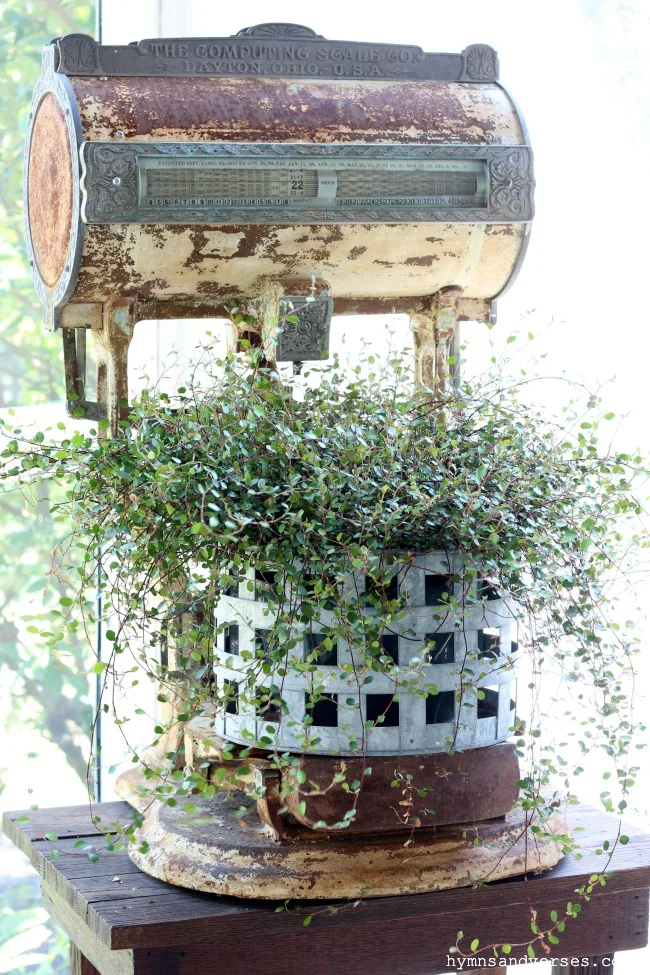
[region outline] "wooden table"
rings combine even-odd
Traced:
[[[70,935],[74,975],[294,975],[427,975],[460,969],[459,961],[448,963],[448,950],[460,929],[483,944],[512,942],[512,959],[524,953],[513,945],[530,940],[531,906],[537,910],[539,929],[548,928],[551,910],[562,913],[588,875],[604,870],[604,857],[589,852],[579,860],[569,856],[548,873],[498,882],[487,886],[364,901],[330,913],[322,903],[278,913],[276,904],[199,894],[170,886],[140,872],[123,852],[103,852],[95,864],[74,845],[80,838],[104,848],[86,805],[4,814],[4,832],[29,858],[40,875],[44,906]],[[611,973],[613,952],[646,946],[650,876],[650,835],[626,826],[630,843],[617,849],[612,868],[614,872],[604,888],[599,888],[576,920],[569,920],[556,949],[558,956],[580,960],[577,966],[554,964],[561,972]],[[588,807],[577,807],[571,818],[571,828],[582,827],[580,846],[591,850],[616,835],[617,821]],[[123,801],[93,806],[92,815],[101,817],[102,825],[130,822],[130,809]],[[49,856],[55,846],[61,857],[54,863]],[[56,844],[45,838],[46,833],[57,834]],[[16,822],[25,815],[30,822]]]

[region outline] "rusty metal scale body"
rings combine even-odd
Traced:
[[[140,319],[224,317],[224,303],[233,298],[270,323],[292,297],[303,298],[306,331],[315,330],[318,355],[327,354],[326,327],[331,313],[409,312],[413,315],[419,377],[430,380],[444,365],[435,347],[447,347],[457,319],[488,320],[492,302],[507,286],[522,259],[533,214],[532,156],[523,120],[498,78],[497,54],[485,45],[471,45],[461,54],[427,54],[416,46],[327,41],[304,26],[273,24],[249,28],[230,38],[150,40],[122,47],[102,46],[83,34],[58,38],[44,50],[42,75],[34,95],[26,146],[25,191],[29,256],[47,327],[63,330],[69,400],[92,420],[107,415],[116,428],[119,400],[128,396],[125,361],[134,323]],[[85,401],[85,333],[91,328],[99,349],[99,404]],[[310,357],[285,329],[274,352],[279,360]],[[315,297],[321,308],[306,308],[305,296]]]
[[[68,406],[92,420],[107,418],[110,433],[117,434],[128,394],[126,357],[136,321],[223,316],[231,300],[251,316],[270,362],[325,358],[331,313],[408,312],[415,334],[415,376],[426,383],[444,381],[457,321],[490,319],[493,301],[509,285],[523,258],[533,213],[532,155],[522,117],[498,79],[497,53],[486,45],[472,45],[460,54],[429,54],[412,45],[327,41],[306,26],[266,23],[227,38],[154,39],[125,46],[101,46],[83,34],[55,39],[43,52],[43,73],[33,96],[26,147],[25,190],[29,256],[48,329],[62,329]],[[282,742],[297,762],[280,773],[259,749],[246,763],[228,761],[231,790],[199,802],[193,815],[149,799],[137,770],[120,777],[120,793],[146,813],[141,833],[149,851],[130,850],[135,862],[161,879],[207,891],[267,898],[379,895],[454,886],[550,866],[560,855],[547,827],[529,846],[521,815],[509,812],[517,794],[518,763],[507,734],[515,712],[509,689],[513,673],[509,658],[499,687],[491,690],[493,709],[462,719],[463,750],[450,755],[416,699],[402,704],[403,727],[380,731],[371,786],[362,790],[345,834],[312,823],[339,820],[350,795],[326,785],[333,773],[363,779],[361,760],[344,753],[332,728],[313,755]],[[194,720],[185,730],[184,762],[223,786],[224,740],[237,752],[256,720],[241,713]],[[85,336],[91,329],[97,349],[97,402],[86,397]],[[435,780],[435,828],[418,828],[431,812],[415,786]],[[217,682],[237,677],[239,664],[218,645]],[[182,750],[177,727],[164,736],[150,764]],[[232,809],[243,805],[254,811],[245,833],[233,828]],[[229,600],[262,611],[245,587]],[[306,803],[300,801],[302,774],[318,787]],[[510,647],[509,614],[503,610],[499,642]],[[446,669],[450,700],[455,690],[454,658]],[[301,709],[305,688],[295,685],[296,715]],[[416,830],[417,838],[405,856],[405,837]],[[233,324],[229,341],[236,347],[241,336]],[[407,784],[391,789],[397,770]],[[299,321],[286,323],[287,308]]]

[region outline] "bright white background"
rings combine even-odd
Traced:
[[[649,277],[647,233],[650,204],[647,182],[650,129],[650,7],[645,0],[547,0],[535,3],[518,0],[432,0],[351,4],[337,0],[313,6],[255,0],[229,6],[204,0],[103,0],[103,43],[123,43],[151,36],[226,36],[252,24],[271,21],[303,22],[331,39],[415,43],[429,51],[459,51],[472,42],[487,42],[499,51],[502,81],[516,98],[526,118],[536,159],[537,211],[528,257],[514,287],[500,303],[496,339],[503,342],[524,318],[524,330],[533,329],[550,373],[565,369],[574,380],[584,378],[591,386],[616,378],[605,394],[612,409],[625,418],[616,433],[619,446],[639,444],[647,453],[648,325],[646,286]],[[181,371],[173,370],[172,383],[182,374],[182,364],[201,337],[205,325],[185,323],[139,324],[133,358],[134,375],[144,369],[154,381],[168,365],[171,348],[180,353]],[[334,348],[345,332],[349,347],[374,334],[380,342],[388,317],[338,320],[333,331]],[[485,327],[466,325],[463,334],[473,372],[485,350]],[[650,951],[618,955],[616,975],[627,975],[648,970]],[[602,784],[596,760],[586,772],[580,796],[596,800]],[[649,792],[643,781],[635,797],[640,816],[647,807]],[[648,687],[649,667],[643,662],[640,685]],[[406,336],[405,318],[390,323]],[[110,731],[105,727],[105,748],[109,749]]]
[[[650,204],[647,182],[650,118],[650,4],[645,0],[547,0],[535,3],[522,0],[406,0],[372,3],[338,0],[312,5],[252,0],[236,5],[204,0],[103,0],[103,43],[124,42],[148,36],[226,36],[248,25],[274,20],[303,21],[328,38],[415,43],[430,51],[459,51],[472,42],[488,42],[499,51],[502,80],[516,98],[527,121],[536,158],[537,214],[528,256],[515,288],[500,302],[499,317],[504,336],[519,317],[534,308],[540,326],[556,318],[565,323],[548,335],[547,342],[574,377],[582,372],[593,381],[618,376],[620,386],[611,394],[620,412],[633,411],[634,439],[646,439],[647,335],[648,223]]]

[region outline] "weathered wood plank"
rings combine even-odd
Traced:
[[[27,843],[23,850],[29,858],[32,865],[45,883],[55,890],[64,889],[67,882],[71,882],[77,878],[95,877],[99,883],[107,876],[124,875],[138,871],[126,852],[118,853],[103,853],[97,863],[92,863],[85,854],[73,849],[75,840],[71,838],[56,844],[44,843]],[[54,848],[60,852],[60,858],[56,860],[50,859]]]
[[[70,945],[70,975],[102,975],[98,971],[72,942]]]
[[[95,937],[81,918],[57,895],[43,888],[42,893],[42,904],[53,918],[67,933],[71,941],[87,960],[102,975],[135,975],[135,970],[132,950],[113,951]]]
[[[354,912],[348,913],[335,934],[316,917],[307,929],[298,920],[291,929],[261,934],[256,928],[226,932],[212,942],[212,950],[196,944],[170,951],[159,947],[134,951],[136,975],[283,975],[298,970],[301,975],[339,975],[352,971],[358,975],[427,975],[455,970],[448,962],[448,948],[454,944],[459,926],[466,932],[466,943],[476,936],[482,945],[507,942],[514,944],[511,959],[522,959],[526,952],[515,943],[530,939],[530,913],[520,906],[519,914],[506,915],[495,906],[458,916],[450,914],[430,919],[409,919],[393,925],[377,922],[358,926]],[[642,947],[646,940],[647,916],[647,893],[625,892],[589,905],[577,920],[568,924],[557,950],[570,957]],[[547,920],[556,902],[540,904],[540,916]],[[464,970],[474,970],[476,962],[471,967],[466,961]]]
[[[91,904],[97,901],[123,901],[129,898],[143,896],[162,896],[179,893],[176,889],[163,882],[150,877],[137,869],[135,872],[111,873],[99,876],[91,875],[84,877],[75,876],[73,885],[77,893]]]
[[[276,914],[274,903],[237,900],[190,892],[164,884],[137,871],[125,852],[102,852],[98,863],[92,864],[83,853],[74,850],[75,837],[71,835],[55,843],[62,856],[56,863],[49,859],[52,843],[30,839],[28,825],[15,823],[20,813],[5,815],[5,832],[28,854],[47,888],[88,925],[99,942],[117,949],[186,946],[228,936],[231,929],[244,937],[249,929],[269,937],[302,923],[286,914]],[[568,856],[551,872],[523,879],[514,877],[479,889],[464,888],[418,895],[367,900],[354,909],[355,930],[393,921],[427,924],[435,916],[437,925],[446,914],[456,918],[464,912],[494,909],[509,917],[521,911],[523,905],[557,901],[561,905],[572,898],[574,889],[592,873],[604,870],[605,858],[588,852],[580,861]],[[613,866],[615,872],[603,890],[599,889],[593,903],[621,891],[642,889],[650,887],[650,837],[628,826],[629,844],[618,849]],[[593,850],[616,832],[617,820],[589,808],[577,807],[572,818],[583,826],[580,843]],[[82,832],[91,825],[88,806],[59,810],[40,810],[39,830],[60,834],[61,823]],[[348,921],[349,909],[321,916],[325,906],[321,903],[304,909],[317,914],[319,927],[335,938]],[[125,821],[131,808],[120,802],[93,807],[105,822],[109,816]],[[119,875],[121,882],[114,883],[112,877]],[[101,835],[95,845],[101,849]]]
[[[74,836],[101,835],[99,831],[92,821],[93,817],[98,818],[103,829],[113,833],[116,822],[125,827],[133,821],[134,812],[128,804],[122,801],[78,806],[43,808],[6,813],[4,822],[13,822],[17,819],[27,817],[27,822],[18,824],[22,832],[30,839],[43,839],[46,832],[54,832],[60,837]]]
[[[527,932],[530,920],[529,904],[538,909],[544,904],[551,904],[551,908],[562,912],[568,900],[575,899],[572,885],[557,890],[537,892],[521,890],[521,885],[508,900],[501,899],[496,903],[491,897],[458,897],[459,891],[442,891],[439,896],[427,895],[363,901],[355,907],[344,904],[338,914],[329,914],[322,903],[303,906],[299,914],[276,914],[273,909],[251,909],[248,917],[230,914],[218,916],[204,900],[189,901],[183,893],[176,899],[149,902],[148,898],[132,899],[121,904],[109,903],[93,905],[111,934],[111,944],[117,948],[153,947],[162,936],[168,946],[189,947],[196,939],[207,940],[235,935],[245,937],[250,929],[267,938],[282,930],[286,936],[293,928],[300,927],[305,916],[311,913],[318,918],[319,928],[328,930],[329,937],[338,939],[350,916],[354,917],[354,927],[357,934],[377,923],[391,927],[391,922],[399,922],[401,928],[406,922],[428,926],[435,919],[436,928],[450,923],[454,934],[464,927],[460,920],[464,915],[475,916],[482,910],[495,910],[499,918],[512,918],[525,915]],[[599,889],[584,912],[592,911],[595,904],[602,904],[617,895],[612,890]],[[645,891],[634,890],[629,892],[633,898],[645,896]],[[473,895],[481,895],[484,891],[474,890]],[[510,940],[506,929],[504,940]]]

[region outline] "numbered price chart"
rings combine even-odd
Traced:
[[[164,159],[143,157],[139,161],[139,206],[146,208],[170,206],[192,209],[209,206],[355,206],[364,205],[397,207],[419,205],[461,207],[487,206],[487,168],[484,162],[467,160],[320,160],[286,160],[281,164],[262,159],[243,160],[235,165],[229,160],[212,160]]]

